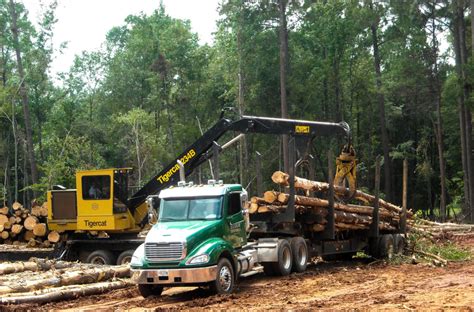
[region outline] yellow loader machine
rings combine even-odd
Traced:
[[[346,194],[348,198],[355,193],[355,154],[350,143],[350,131],[347,123],[331,123],[248,116],[244,116],[234,121],[222,118],[138,191],[129,198],[128,183],[130,168],[123,168],[80,171],[76,172],[76,189],[67,189],[57,186],[47,193],[48,209],[48,229],[67,234],[67,239],[58,246],[55,252],[62,258],[102,264],[120,264],[130,260],[134,250],[143,242],[144,238],[138,236],[153,214],[152,208],[156,206],[156,195],[163,189],[176,184],[182,178],[178,172],[183,167],[184,176],[191,174],[195,168],[212,157],[218,158],[218,153],[239,139],[235,138],[221,146],[216,143],[222,135],[228,131],[238,132],[242,134],[255,133],[278,135],[287,134],[298,143],[291,145],[293,155],[302,154],[295,146],[308,146],[317,135],[331,136],[336,135],[344,135],[348,142],[337,162],[336,185],[342,185],[344,181],[349,181],[350,191]]]

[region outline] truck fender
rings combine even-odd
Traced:
[[[232,245],[228,242],[221,238],[216,237],[207,239],[203,242],[190,253],[188,259],[192,258],[191,257],[203,254],[208,254],[210,259],[208,264],[217,264],[219,259],[224,256],[230,260],[233,267],[236,276],[237,273],[237,265],[235,257],[233,257],[234,249]]]

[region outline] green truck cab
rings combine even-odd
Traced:
[[[162,191],[159,196],[160,201],[158,216],[158,221],[151,229],[147,235],[145,241],[134,253],[130,264],[133,273],[132,277],[139,286],[140,293],[145,297],[152,295],[160,295],[163,287],[186,285],[200,285],[209,284],[216,293],[231,293],[236,277],[236,273],[242,269],[237,260],[237,254],[247,244],[245,212],[242,208],[244,203],[247,198],[247,194],[240,184],[225,184],[212,182],[207,185],[194,185],[190,184],[170,188]]]

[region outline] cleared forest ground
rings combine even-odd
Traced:
[[[104,294],[42,305],[22,305],[2,306],[3,310],[22,310],[111,311],[174,310],[285,310],[330,309],[387,309],[391,310],[432,309],[462,310],[471,311],[474,306],[474,261],[452,262],[444,267],[437,267],[427,264],[403,264],[399,265],[376,262],[354,260],[343,262],[324,262],[313,265],[305,272],[281,278],[260,275],[241,280],[235,293],[229,296],[211,296],[205,289],[195,288],[172,288],[165,290],[162,297],[143,299],[134,286],[112,291]],[[467,236],[457,244],[474,251],[474,236]]]

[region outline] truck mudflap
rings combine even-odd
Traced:
[[[217,269],[217,265],[200,268],[176,269],[156,269],[136,270],[132,269],[132,282],[139,284],[166,284],[170,285],[175,284],[194,284],[210,282],[216,280]]]

